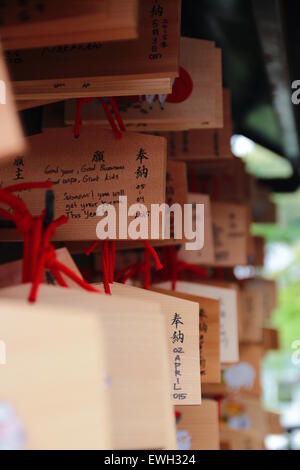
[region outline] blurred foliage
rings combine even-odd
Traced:
[[[281,242],[285,243],[290,244],[297,242],[300,238],[300,225],[294,224],[285,225],[267,224],[252,224],[251,232],[255,236],[261,236],[265,238],[267,242],[272,243],[277,242]]]
[[[253,109],[249,110],[246,121],[247,125],[252,132],[259,135],[262,128],[264,129],[264,136],[274,143],[279,147],[281,146],[280,129],[272,108],[269,103],[265,103],[258,106]],[[262,159],[270,152],[266,149],[257,145],[256,144],[257,150],[262,149],[261,151],[263,154]]]
[[[276,271],[270,272],[267,265],[263,272],[266,276],[271,277],[277,281],[279,289],[279,304],[277,310],[273,313],[272,322],[279,329],[282,348],[290,352],[292,342],[297,339],[300,339],[300,190],[289,194],[273,194],[272,198],[277,207],[277,215],[278,219],[277,224],[252,224],[251,231],[253,235],[265,237],[266,243],[266,251],[270,257],[276,256],[275,246],[279,243],[286,245],[291,252],[290,261],[286,265],[286,260],[282,260],[282,268]],[[288,161],[264,148],[255,144],[249,154],[243,157],[248,172],[259,178],[266,178],[289,177],[293,171]]]
[[[275,325],[279,328],[280,332],[282,348],[291,350],[291,345],[294,340],[300,339],[300,281],[297,281],[292,284],[286,286],[280,290],[279,297],[279,308],[275,311],[274,320]]]
[[[300,191],[289,194],[278,194],[273,198],[277,205],[278,220],[278,224],[253,224],[252,229],[252,233],[256,235],[263,236],[267,242],[267,250],[270,255],[275,243],[281,242],[287,246],[291,253],[291,259],[289,263],[281,269],[272,273],[272,277],[277,280],[279,288],[279,305],[273,316],[274,323],[279,328],[282,348],[290,351],[293,340],[300,339]]]
[[[285,159],[267,149],[255,144],[251,152],[243,157],[248,172],[260,178],[286,178],[292,175],[292,168],[288,160]]]
[[[300,242],[300,228],[292,224],[284,226],[261,224],[253,227],[253,233],[264,237],[267,241],[267,250],[270,255],[274,249],[274,244],[278,242],[282,242],[288,246],[291,251],[291,261],[281,269],[271,273],[271,277],[277,281],[279,292],[279,304],[277,309],[273,314],[273,322],[280,331],[280,336],[282,348],[290,351],[293,340],[300,339]]]

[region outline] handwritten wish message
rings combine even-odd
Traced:
[[[130,133],[125,133],[121,140],[116,140],[111,131],[91,127],[82,129],[78,140],[73,137],[72,128],[52,129],[28,138],[27,141],[30,152],[26,155],[21,155],[0,164],[0,183],[2,187],[20,182],[37,181],[52,181],[55,194],[55,216],[67,215],[70,222],[57,231],[57,240],[96,240],[96,226],[99,221],[96,212],[100,204],[119,206],[119,196],[127,196],[127,205],[136,204],[150,208],[150,204],[165,202],[166,170],[166,143],[164,138]],[[36,190],[20,192],[20,197],[25,200],[34,215],[38,215],[44,207],[44,192]],[[116,238],[118,238],[119,219],[116,217]],[[128,212],[125,207],[125,222]]]
[[[247,258],[249,242],[249,233],[250,215],[248,205],[217,202],[211,203],[213,227],[215,258],[215,264],[221,266],[228,266],[243,265],[247,264]]]
[[[170,380],[171,396],[173,404],[183,404],[187,405],[200,404],[201,400],[200,363],[199,332],[199,309],[197,303],[167,295],[159,292],[147,290],[122,284],[115,283],[111,285],[112,295],[116,295],[122,297],[138,299],[147,302],[154,302],[159,304],[165,319],[170,372]]]
[[[176,291],[181,293],[204,297],[211,299],[215,299],[220,301],[220,353],[221,363],[233,363],[239,361],[238,330],[238,306],[237,293],[236,289],[227,287],[221,287],[217,285],[202,284],[182,281],[178,281],[176,285]],[[170,289],[170,282],[164,282],[154,286],[160,289]]]
[[[199,338],[200,360],[200,365],[201,383],[216,383],[220,382],[221,373],[220,362],[220,302],[217,300],[184,293],[155,288],[155,291],[167,295],[197,303],[198,304],[199,320]],[[178,317],[175,315],[173,321],[176,326],[180,325]]]

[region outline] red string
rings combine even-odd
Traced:
[[[143,263],[136,263],[127,266],[118,273],[116,273],[115,278],[116,282],[121,282],[124,284],[130,279],[136,277],[138,273],[143,273]]]
[[[86,256],[90,256],[91,253],[99,246],[100,242],[100,241],[96,240],[98,241],[93,242],[90,246],[86,251],[86,253],[85,251]]]
[[[116,247],[115,242],[113,239],[111,242],[110,240],[109,259],[109,282],[112,283],[114,282],[114,273],[115,267],[116,251]]]
[[[14,213],[18,212],[19,213],[23,213],[28,212],[27,208],[24,202],[20,199],[10,193],[11,192],[5,189],[1,188],[0,187],[1,200],[3,203],[11,207]]]
[[[192,264],[181,261],[179,261],[177,265],[177,273],[179,274],[185,271],[190,272],[196,275],[200,278],[207,279],[209,276],[207,268]]]
[[[49,180],[48,182],[31,182],[12,185],[4,189],[0,189],[0,201],[9,206],[12,213],[0,207],[0,216],[15,223],[17,230],[23,234],[24,242],[22,276],[22,282],[33,282],[30,294],[29,299],[33,303],[36,299],[39,286],[42,281],[45,269],[49,269],[52,273],[59,284],[64,287],[69,287],[61,275],[62,272],[81,287],[89,291],[98,292],[98,290],[93,287],[62,263],[57,260],[55,250],[50,241],[52,235],[54,235],[56,228],[68,221],[67,217],[63,216],[50,224],[43,233],[43,223],[45,215],[45,210],[39,217],[32,217],[25,203],[20,198],[10,193],[18,191],[40,188],[51,188],[52,184]]]
[[[143,267],[144,275],[144,288],[149,290],[152,284],[151,273],[151,255],[153,258],[155,263],[155,267],[156,271],[159,271],[163,269],[163,266],[156,251],[150,243],[146,240],[144,240],[143,243],[145,247],[144,254],[144,263]]]
[[[106,115],[106,117],[114,133],[116,139],[118,139],[118,140],[122,138],[122,134],[118,128],[113,118],[113,116],[108,106],[104,100],[102,99],[104,98],[99,97],[98,99],[102,106]]]
[[[120,130],[125,132],[126,130],[124,123],[117,105],[115,99],[111,97],[110,96],[109,101],[110,103],[116,118],[119,126]]]
[[[43,223],[44,213],[42,219],[38,216],[35,220],[31,215],[25,203],[21,199],[17,198],[21,203],[20,210],[21,208],[21,215],[15,214],[15,222],[17,230],[23,233],[24,240],[23,257],[22,280],[23,283],[32,281],[32,275],[37,258],[39,244],[41,239],[42,223]],[[8,186],[4,190],[11,192],[16,192],[34,189],[52,189],[52,181],[45,181],[43,182],[24,182]],[[38,237],[36,241],[34,240],[35,251],[30,253],[31,236]]]
[[[74,138],[78,138],[79,136],[79,127],[81,123],[82,107],[82,103],[83,105],[82,99],[76,99],[76,112],[74,126]]]
[[[82,107],[84,103],[88,103],[92,101],[92,98],[78,98],[80,99],[76,99],[76,111],[74,127],[74,137],[77,138],[78,138],[80,134],[79,130],[82,123]]]
[[[143,243],[147,252],[148,250],[149,252],[152,256],[155,262],[155,267],[157,271],[161,270],[163,267],[163,266],[156,251],[148,240],[143,240]]]
[[[52,269],[52,273],[58,284],[62,287],[67,288],[68,286],[68,285],[61,274],[58,269],[53,267]]]
[[[101,104],[104,110],[107,119],[111,127],[116,139],[122,139],[122,132],[120,131],[125,131],[126,129],[120,113],[118,109],[117,105],[115,101],[112,97],[108,98],[114,113],[117,122],[119,126],[119,130],[114,120],[112,113],[104,99],[101,97],[96,98],[97,99]],[[80,134],[79,130],[82,122],[82,108],[83,104],[91,102],[94,98],[80,98],[76,100],[76,113],[74,127],[74,137],[78,138]]]
[[[111,294],[111,292],[109,284],[114,282],[114,277],[116,250],[115,241],[104,240],[102,244],[101,256],[101,260],[105,293]],[[98,241],[93,242],[90,247],[86,250],[85,254],[88,256],[98,247],[100,242]]]
[[[109,266],[110,262],[109,259],[109,254],[108,241],[104,239],[102,246],[101,256],[102,264],[103,279],[104,289],[106,294],[111,294],[110,285],[109,286],[110,276],[109,272],[110,268]]]
[[[12,214],[3,209],[0,211],[1,216],[10,221],[14,222],[17,230],[23,234],[24,244],[23,253],[22,276],[22,282],[29,282],[30,278],[29,274],[30,260],[30,251],[29,247],[30,241],[30,235],[33,224],[33,218],[27,208],[26,204],[19,198],[11,193],[17,191],[28,189],[32,189],[36,187],[42,188],[44,187],[51,188],[51,182],[40,182],[38,183],[24,183],[12,185],[7,188],[0,190],[0,198],[1,202],[9,206],[12,211]]]
[[[42,281],[45,270],[49,270],[53,275],[59,285],[63,287],[69,287],[61,275],[62,273],[84,289],[91,292],[99,292],[97,289],[88,283],[69,268],[58,260],[57,259],[55,250],[51,243],[51,238],[55,233],[56,229],[67,222],[68,218],[65,216],[61,216],[48,225],[43,234],[38,257],[37,268],[33,280],[31,289],[28,300],[31,302],[35,302],[38,294],[39,287]],[[34,239],[34,243],[36,243],[36,239]]]
[[[144,252],[144,288],[148,290],[150,289],[151,285],[151,255],[149,250],[145,249]]]
[[[44,223],[45,212],[43,212],[42,216],[37,217],[33,219],[31,231],[28,235],[31,239],[27,241],[27,246],[30,247],[28,254],[27,271],[27,277],[26,282],[32,282],[38,265],[38,261],[39,251],[42,239],[43,221]],[[30,257],[30,263],[29,260],[29,255]]]
[[[201,279],[208,279],[209,275],[207,268],[202,267],[193,264],[178,260],[177,251],[176,246],[163,247],[163,256],[166,261],[165,268],[161,275],[160,280],[171,280],[172,286],[172,290],[176,291],[177,280],[181,278],[184,272],[189,272],[195,275]]]
[[[142,275],[144,279],[144,289],[150,289],[152,283],[151,274],[151,255],[154,260],[156,271],[162,270],[163,266],[161,262],[157,253],[151,244],[147,240],[143,240],[144,247],[144,262],[139,263],[131,264],[126,267],[118,273],[116,275],[115,279],[125,284],[129,279],[133,279],[139,275]]]
[[[115,259],[115,241],[111,241],[105,240],[102,247],[102,262],[103,278],[104,282],[105,292],[109,294],[111,293],[110,289],[109,284],[114,282]]]
[[[171,280],[172,286],[172,290],[176,290],[176,284],[178,276],[178,272],[177,270],[178,266],[177,251],[176,246],[168,246],[163,248],[162,252],[164,268],[163,270],[157,278],[157,281],[160,282],[164,281]]]

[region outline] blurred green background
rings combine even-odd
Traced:
[[[280,331],[281,346],[283,350],[290,351],[292,342],[300,338],[300,209],[300,190],[293,193],[285,194],[273,194],[272,198],[277,207],[277,224],[252,224],[252,234],[265,237],[266,243],[266,253],[265,266],[259,274],[277,281],[279,293],[279,305],[277,310],[273,313],[272,322]],[[290,164],[287,160],[252,142],[244,142],[244,151],[243,160],[246,164],[247,171],[259,178],[289,177],[292,172]]]
[[[265,266],[256,273],[267,278],[276,280],[278,288],[278,308],[272,313],[271,322],[279,330],[280,340],[280,351],[271,351],[265,356],[262,367],[262,380],[264,392],[264,403],[267,409],[281,412],[285,418],[287,427],[295,425],[299,426],[300,414],[300,365],[295,365],[292,360],[293,349],[292,345],[294,341],[300,340],[300,190],[287,194],[273,194],[272,199],[277,208],[277,224],[252,224],[251,230],[253,235],[265,237]],[[274,178],[289,177],[292,173],[290,163],[285,159],[243,138],[237,141],[238,145],[233,145],[233,153],[241,157],[246,164],[247,171],[259,178]]]

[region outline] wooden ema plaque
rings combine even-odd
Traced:
[[[268,327],[264,327],[263,330],[262,337],[263,335],[263,343],[265,351],[274,350],[279,350],[280,348],[280,344],[279,331],[275,328]]]
[[[171,78],[178,76],[180,13],[180,0],[161,0],[158,6],[154,0],[141,0],[139,12],[139,38],[132,41],[117,41],[106,43],[94,42],[9,51],[7,59],[15,95],[17,99],[26,100],[39,99],[60,99],[102,96],[121,96],[157,93],[171,93]],[[158,36],[167,38],[157,42],[156,30],[160,32]]]
[[[103,41],[136,39],[138,35],[137,24],[138,0],[129,0],[125,2],[116,0],[91,0],[83,2],[76,0],[67,0],[63,2],[56,0],[43,0],[37,3],[33,0],[22,2],[15,0],[8,2],[3,2],[0,7],[0,33],[5,50],[20,49],[26,49],[38,47],[87,42],[92,41]]]
[[[220,301],[220,355],[222,364],[229,364],[238,362],[239,358],[238,335],[238,295],[237,290],[233,287],[227,286],[227,287],[199,282],[176,281],[176,292],[218,300]],[[153,286],[156,288],[163,289],[171,291],[171,282],[163,282]]]
[[[229,159],[215,158],[204,158],[199,162],[188,161],[188,169],[190,181],[193,185],[193,191],[201,193],[209,194],[213,201],[250,204],[251,196],[251,179],[249,175],[246,171],[245,165],[238,157],[233,157]]]
[[[261,397],[261,365],[264,354],[264,349],[262,344],[240,343],[239,348],[240,359],[239,363],[228,367],[224,370],[223,377],[227,391],[235,392],[240,391],[244,394],[253,397]]]
[[[222,424],[220,430],[220,444],[221,450],[264,450],[264,442],[260,435],[258,435],[254,432],[248,431],[238,430],[230,428],[225,424]]]
[[[223,89],[223,125],[220,129],[216,124],[214,129],[203,129],[199,124],[197,128],[193,128],[180,132],[176,132],[161,133],[168,139],[168,153],[172,159],[190,162],[204,162],[208,159],[233,159],[231,148],[232,124],[230,94],[230,90]]]
[[[248,205],[218,202],[213,202],[211,205],[214,241],[215,259],[214,265],[226,267],[240,265],[246,265],[248,260],[247,257],[249,244],[250,224],[250,215]]]
[[[110,227],[115,230],[111,238],[119,239],[119,222],[120,208],[119,197],[127,196],[127,206],[123,204],[126,223],[135,218],[128,215],[128,209],[133,203],[150,209],[150,204],[165,202],[166,188],[166,141],[161,137],[125,132],[121,140],[115,139],[112,131],[91,127],[81,128],[80,137],[75,139],[71,128],[49,129],[40,134],[26,138],[30,150],[28,154],[0,162],[1,180],[3,187],[21,182],[44,181],[52,181],[55,194],[55,217],[66,215],[69,219],[68,223],[57,230],[54,240],[97,240],[96,228],[101,218],[97,214],[98,205],[113,205],[116,209],[116,219]],[[39,215],[44,207],[45,190],[35,190],[20,191],[20,196],[27,204],[33,215]],[[8,240],[16,239],[18,234],[11,230],[7,235],[3,229],[1,236],[3,240],[6,235]],[[122,238],[128,239],[128,230]],[[125,230],[130,225],[125,223]]]
[[[244,280],[240,286],[240,304],[239,315],[240,337],[240,342],[247,343],[261,343],[263,336],[264,311],[263,300],[263,294],[259,288],[255,288],[255,284],[252,284],[251,281]]]
[[[193,264],[206,265],[213,265],[215,262],[215,251],[213,235],[213,230],[211,209],[211,205],[209,196],[204,194],[190,193],[188,195],[188,203],[193,204],[194,208],[193,213],[193,227],[196,223],[196,215],[195,204],[204,204],[204,247],[200,250],[187,250],[182,246],[178,254],[180,260]]]
[[[19,449],[43,450],[66,449],[104,449],[112,447],[107,397],[101,378],[105,369],[104,332],[101,327],[99,314],[87,310],[82,312],[67,303],[55,307],[38,303],[34,305],[27,302],[15,299],[12,291],[11,299],[5,299],[5,293],[0,300],[0,320],[1,338],[5,341],[7,352],[7,364],[0,369],[0,404],[1,414],[11,432],[6,435],[4,426],[0,441]],[[27,289],[22,287],[24,294]]]
[[[166,330],[166,339],[168,346],[168,350],[170,369],[170,375],[171,395],[173,404],[181,404],[185,405],[200,404],[201,400],[200,364],[199,331],[199,308],[197,303],[188,300],[167,295],[167,292],[159,293],[123,284],[114,283],[110,285],[112,296],[118,296],[121,298],[137,299],[146,302],[154,302],[160,305],[165,320]]]
[[[223,108],[222,89],[221,54],[220,50],[215,48],[213,42],[204,40],[187,38],[182,37],[180,41],[180,74],[178,82],[173,85],[173,91],[171,96],[145,97],[138,99],[134,97],[119,98],[117,102],[121,115],[127,129],[131,131],[151,132],[158,131],[169,131],[208,128],[223,128]],[[82,121],[84,125],[95,124],[107,127],[107,120],[104,112],[96,101],[83,106],[82,115]],[[68,101],[65,106],[65,122],[73,125],[76,113],[75,101]],[[185,94],[178,96],[182,87]],[[193,85],[188,85],[191,80]]]
[[[11,374],[10,378],[1,382],[0,393],[3,399],[14,399],[20,411],[28,420],[28,426],[36,425],[36,431],[30,448],[68,447],[103,448],[98,430],[103,426],[105,435],[109,440],[108,449],[172,449],[176,448],[173,410],[170,395],[170,378],[164,317],[158,304],[83,291],[45,285],[40,286],[37,302],[33,305],[28,305],[29,284],[0,290],[1,302],[13,302],[16,306],[18,320],[13,322],[10,311],[1,307],[1,332],[10,324],[7,340],[8,354],[10,349],[10,336],[16,349],[16,360],[14,369],[4,368],[4,374]],[[66,422],[71,432],[78,429],[78,437],[70,442],[68,436],[63,437],[64,428],[60,418],[64,403],[70,412],[70,420]],[[36,310],[40,309],[40,326],[37,330],[28,326],[28,335],[24,335],[22,327],[16,329],[14,325],[27,325],[26,308],[31,312],[33,325]],[[70,310],[79,319],[70,330],[70,320],[60,328],[60,317],[65,318]],[[108,412],[108,427],[97,410],[103,407]],[[73,349],[68,350],[68,329],[74,333]],[[53,332],[52,337],[43,321],[44,308]],[[44,425],[54,433],[48,443],[48,434],[42,437]],[[89,419],[97,425],[96,432],[87,430]],[[25,360],[23,343],[28,351],[28,359],[34,357],[34,362]],[[99,361],[99,346],[103,350],[102,367]],[[82,398],[80,409],[76,404],[77,394]],[[29,373],[32,380],[25,380],[24,369]],[[101,393],[107,398],[104,406],[101,402]],[[89,436],[81,444],[79,437]],[[79,385],[74,387],[73,374]],[[89,381],[82,380],[89,374]],[[54,355],[52,349],[58,347]],[[41,347],[43,355],[38,355]],[[64,393],[62,383],[66,384]],[[55,399],[60,406],[56,408]],[[52,323],[52,311],[55,319]],[[45,415],[45,410],[49,410],[49,414]],[[94,399],[89,400],[89,393]],[[24,386],[28,392],[24,394]]]
[[[5,263],[0,265],[0,288],[4,288],[9,287],[16,285],[22,284],[22,260],[18,260],[13,262]],[[60,248],[55,251],[57,260],[62,263],[74,272],[75,272],[77,276],[82,277],[80,272],[67,248]],[[43,282],[49,284],[55,284],[55,280],[49,271],[44,274]],[[63,274],[61,274],[63,278],[71,288],[78,288],[77,284],[69,278],[68,278]]]
[[[266,435],[270,433],[270,421],[273,421],[275,425],[274,430],[276,429],[276,419],[279,415],[267,412],[264,408],[261,398],[245,396],[245,395],[241,393],[224,398],[221,403],[221,408],[222,422],[226,423],[230,428],[234,428],[241,431],[249,431],[254,434],[254,433],[263,440]]]
[[[199,307],[199,335],[200,357],[201,383],[219,383],[221,378],[220,353],[220,303],[218,300],[166,290],[160,289],[153,289],[157,292],[198,303]]]
[[[0,163],[5,157],[9,157],[25,151],[25,143],[16,110],[5,62],[2,53],[1,43],[0,46],[0,124],[1,122],[0,131]]]
[[[217,402],[212,400],[203,400],[203,403],[199,406],[176,406],[176,412],[178,413],[177,434],[177,445],[179,450],[219,450],[219,432],[218,409]]]

